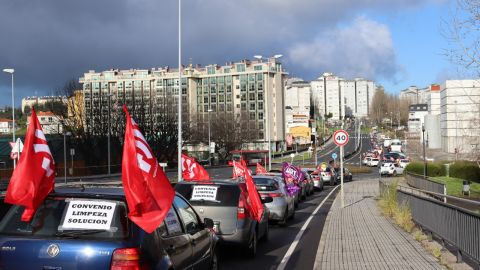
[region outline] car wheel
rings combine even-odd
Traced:
[[[263,243],[264,242],[267,242],[269,239],[269,227],[268,222],[267,222],[264,234],[262,238]]]
[[[295,209],[292,209],[292,213],[289,217],[290,220],[293,220],[295,216]]]
[[[218,252],[216,247],[212,254],[212,258],[211,265],[210,269],[213,270],[218,270],[219,268],[218,257],[217,252]]]
[[[250,241],[247,248],[247,253],[248,257],[253,258],[256,256],[257,246],[257,236],[255,231],[253,231]]]

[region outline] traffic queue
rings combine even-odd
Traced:
[[[55,186],[53,158],[34,109],[32,109],[31,124],[28,128],[23,153],[8,185],[3,204],[11,205],[0,219],[0,269],[112,269],[219,269],[218,252],[220,246],[234,245],[242,248],[246,256],[255,258],[258,241],[268,241],[269,229],[272,222],[284,227],[288,220],[294,218],[298,204],[314,192],[315,188],[324,186],[318,170],[302,169],[285,162],[280,172],[268,172],[258,163],[255,176],[248,167],[240,162],[233,162],[233,176],[229,179],[212,179],[201,165],[186,155],[182,156],[182,181],[172,185],[158,162],[136,123],[124,105],[126,119],[121,181],[103,182],[77,182]]]

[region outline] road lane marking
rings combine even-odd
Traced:
[[[282,260],[277,268],[277,270],[284,270],[295,249],[299,242],[303,234],[316,213],[317,213],[326,201],[331,195],[340,185],[335,186],[330,192],[319,205],[312,213],[300,230],[297,234],[294,240],[290,246]]]

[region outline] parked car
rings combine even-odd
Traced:
[[[288,218],[293,218],[295,213],[294,196],[288,195],[286,188],[286,184],[282,177],[276,176],[254,176],[253,179],[258,190],[262,198],[267,197],[272,197],[273,201],[265,204],[265,205],[269,210],[269,220],[273,221],[277,221],[281,225],[285,225]]]
[[[380,167],[379,172],[380,176],[387,175],[394,176],[398,175],[403,174],[404,168],[400,167],[397,163],[391,162],[383,162],[381,166]]]
[[[194,208],[202,218],[209,218],[213,220],[214,224],[214,231],[220,239],[220,244],[228,244],[242,246],[248,255],[253,258],[256,254],[257,248],[257,243],[259,239],[267,240],[269,231],[268,223],[269,211],[267,206],[259,223],[257,222],[251,213],[246,185],[244,182],[231,179],[223,180],[201,181],[197,182],[193,181],[185,181],[175,184],[176,191],[188,199]],[[194,195],[203,189],[207,189],[214,193],[210,199],[205,199]],[[264,203],[273,202],[272,197],[262,199]]]
[[[319,191],[323,190],[324,186],[324,182],[321,173],[321,171],[317,170],[315,170],[315,171],[311,173],[311,175],[314,185],[314,189],[321,190]]]
[[[344,182],[351,181],[352,181],[353,177],[351,172],[347,169],[349,168],[344,167],[343,170],[343,172]],[[341,180],[340,168],[335,168],[337,180],[339,183]]]
[[[177,194],[165,220],[153,233],[146,233],[128,218],[128,208],[122,188],[102,185],[104,187],[57,187],[38,208],[31,222],[24,222],[20,219],[25,207],[13,205],[0,222],[0,264],[2,269],[127,269],[183,269],[187,268],[216,269],[218,265],[216,248],[217,238],[212,231],[214,225],[212,220],[207,218],[201,220],[196,212],[182,196]]]

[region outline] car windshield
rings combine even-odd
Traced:
[[[103,200],[95,200],[85,199],[52,197],[54,198],[47,198],[40,206],[30,222],[25,222],[21,221],[21,217],[24,211],[24,207],[15,205],[11,207],[0,223],[0,235],[35,237],[67,237],[71,238],[108,239],[119,239],[128,237],[128,221],[125,204],[121,201]]]
[[[175,187],[176,191],[186,198],[193,205],[201,205],[224,206],[229,206],[227,207],[237,206],[240,194],[240,189],[237,185],[215,184],[177,184]]]

